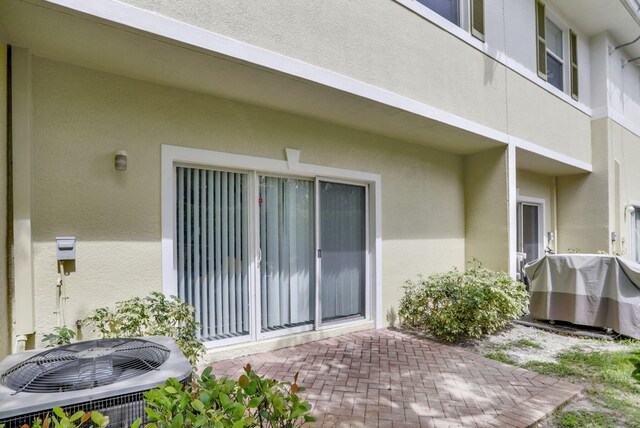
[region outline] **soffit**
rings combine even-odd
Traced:
[[[630,42],[640,35],[640,16],[637,11],[640,5],[634,0],[555,0],[552,5],[561,12],[575,24],[581,32],[590,37],[606,31],[610,34],[618,45]],[[629,57],[640,57],[640,40],[632,45],[623,49]],[[627,1],[628,8],[622,3]],[[632,11],[636,15],[632,17]]]
[[[469,154],[499,146],[505,143],[439,121],[294,76],[171,40],[165,39],[108,21],[85,15],[38,0],[28,1],[14,1],[0,0],[0,25],[9,44],[30,49],[34,55],[160,84],[237,100],[343,125],[458,154]]]
[[[586,171],[582,169],[550,158],[527,150],[522,148],[516,148],[516,168],[522,170],[530,171],[539,174],[551,176],[560,176],[586,173]]]

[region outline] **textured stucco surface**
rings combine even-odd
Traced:
[[[418,273],[431,273],[464,264],[464,196],[462,159],[457,156],[371,134],[223,99],[147,83],[36,57],[33,62],[33,181],[33,225],[37,329],[39,336],[55,326],[55,236],[72,235],[78,238],[76,269],[65,278],[68,289],[67,325],[84,316],[90,309],[161,288],[160,145],[171,144],[279,159],[283,159],[286,147],[301,149],[301,162],[378,173],[382,178],[383,291],[384,313],[397,302],[404,280]],[[120,149],[128,150],[129,166],[125,173],[113,169],[113,153]]]
[[[609,215],[611,199],[610,186],[609,119],[600,119],[592,122],[592,158],[593,172],[589,174],[582,174],[558,177],[557,195],[558,213],[558,252],[566,252],[570,249],[574,249],[584,253],[594,253],[598,251],[609,251]]]
[[[555,231],[554,227],[555,206],[554,208],[555,177],[535,173],[523,170],[517,170],[517,182],[516,186],[518,191],[518,197],[527,197],[540,199],[544,200],[544,236],[545,244],[553,246],[553,242],[547,243],[547,232],[551,231]]]
[[[567,103],[561,101],[554,95],[541,89],[532,82],[509,70],[507,74],[509,113],[508,133],[551,150],[587,163],[591,162],[591,118],[587,115]]]
[[[487,267],[491,269],[509,272],[509,223],[508,214],[509,210],[508,195],[507,150],[500,148],[466,156],[464,160],[465,205],[464,209],[466,222],[465,237],[465,254],[467,261],[477,258]]]
[[[449,112],[586,162],[590,160],[590,120],[587,115],[525,78],[394,1],[357,0],[346,2],[336,0],[297,3],[275,0],[252,3],[217,0],[206,4],[198,0],[181,2],[150,0],[126,0],[133,5],[220,34],[316,65],[409,97]],[[525,40],[509,26],[508,43],[517,43],[518,49],[512,46],[508,53],[516,55],[516,59],[535,74],[534,43],[520,49]],[[508,13],[517,15],[527,30],[535,34],[533,6],[519,9],[508,8]],[[496,34],[493,49],[500,49],[503,42]],[[534,59],[527,62],[517,56],[524,53]]]
[[[620,164],[619,188],[614,190],[619,192],[618,202],[619,206],[617,210],[614,210],[614,224],[619,237],[615,250],[621,251],[624,256],[631,257],[632,254],[630,246],[631,240],[631,231],[630,216],[625,212],[625,207],[631,203],[639,204],[640,200],[640,168],[638,168],[638,160],[640,160],[640,137],[634,134],[614,121],[609,121],[611,129],[611,152],[613,160],[617,160]]]
[[[7,46],[0,43],[0,214],[0,248],[0,360],[9,353],[11,349],[10,332],[10,307],[8,297],[7,255],[6,251],[7,211],[6,197],[7,185],[7,161],[6,163],[7,143]]]
[[[208,1],[192,0],[181,1],[127,0],[129,4],[226,36],[316,65],[412,98],[502,131],[506,131],[505,84],[505,67],[394,1],[341,0],[297,2],[274,0],[255,2]]]

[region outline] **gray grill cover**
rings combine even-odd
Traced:
[[[559,320],[581,325],[610,328],[619,333],[640,340],[640,264],[614,256],[585,254],[572,254],[570,255],[548,255],[525,266],[524,270],[531,282],[530,312],[533,318],[544,320]]]

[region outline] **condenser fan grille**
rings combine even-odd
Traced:
[[[107,385],[143,374],[156,369],[166,361],[169,356],[169,349],[159,344],[139,339],[104,339],[102,340],[88,341],[60,347],[40,353],[14,366],[1,375],[1,383],[17,392],[52,393],[86,389]]]

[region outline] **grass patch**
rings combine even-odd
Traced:
[[[628,361],[633,352],[593,352],[587,353],[577,349],[572,349],[559,353],[556,357],[557,363],[533,361],[526,363],[523,367],[539,373],[590,384],[590,388],[585,391],[593,402],[604,408],[607,412],[589,411],[584,410],[560,412],[555,416],[556,423],[562,427],[599,427],[620,426],[620,422],[629,427],[640,428],[640,385],[630,376],[634,366]]]
[[[517,365],[518,363],[517,361],[508,355],[502,352],[497,351],[499,352],[493,352],[483,355],[487,358],[495,360],[506,364],[513,365]]]
[[[495,348],[501,350],[507,350],[516,348],[521,349],[544,349],[543,346],[536,342],[525,338],[521,338],[521,339],[510,341]]]
[[[546,375],[560,377],[573,377],[578,378],[575,380],[584,380],[584,378],[580,376],[582,374],[571,367],[564,364],[548,362],[535,361],[526,362],[522,367],[526,369],[534,371],[541,374]]]
[[[601,412],[595,412],[583,410],[578,410],[574,411],[568,411],[557,415],[555,421],[561,428],[581,428],[604,427],[608,427],[615,426],[615,420],[611,415]]]

